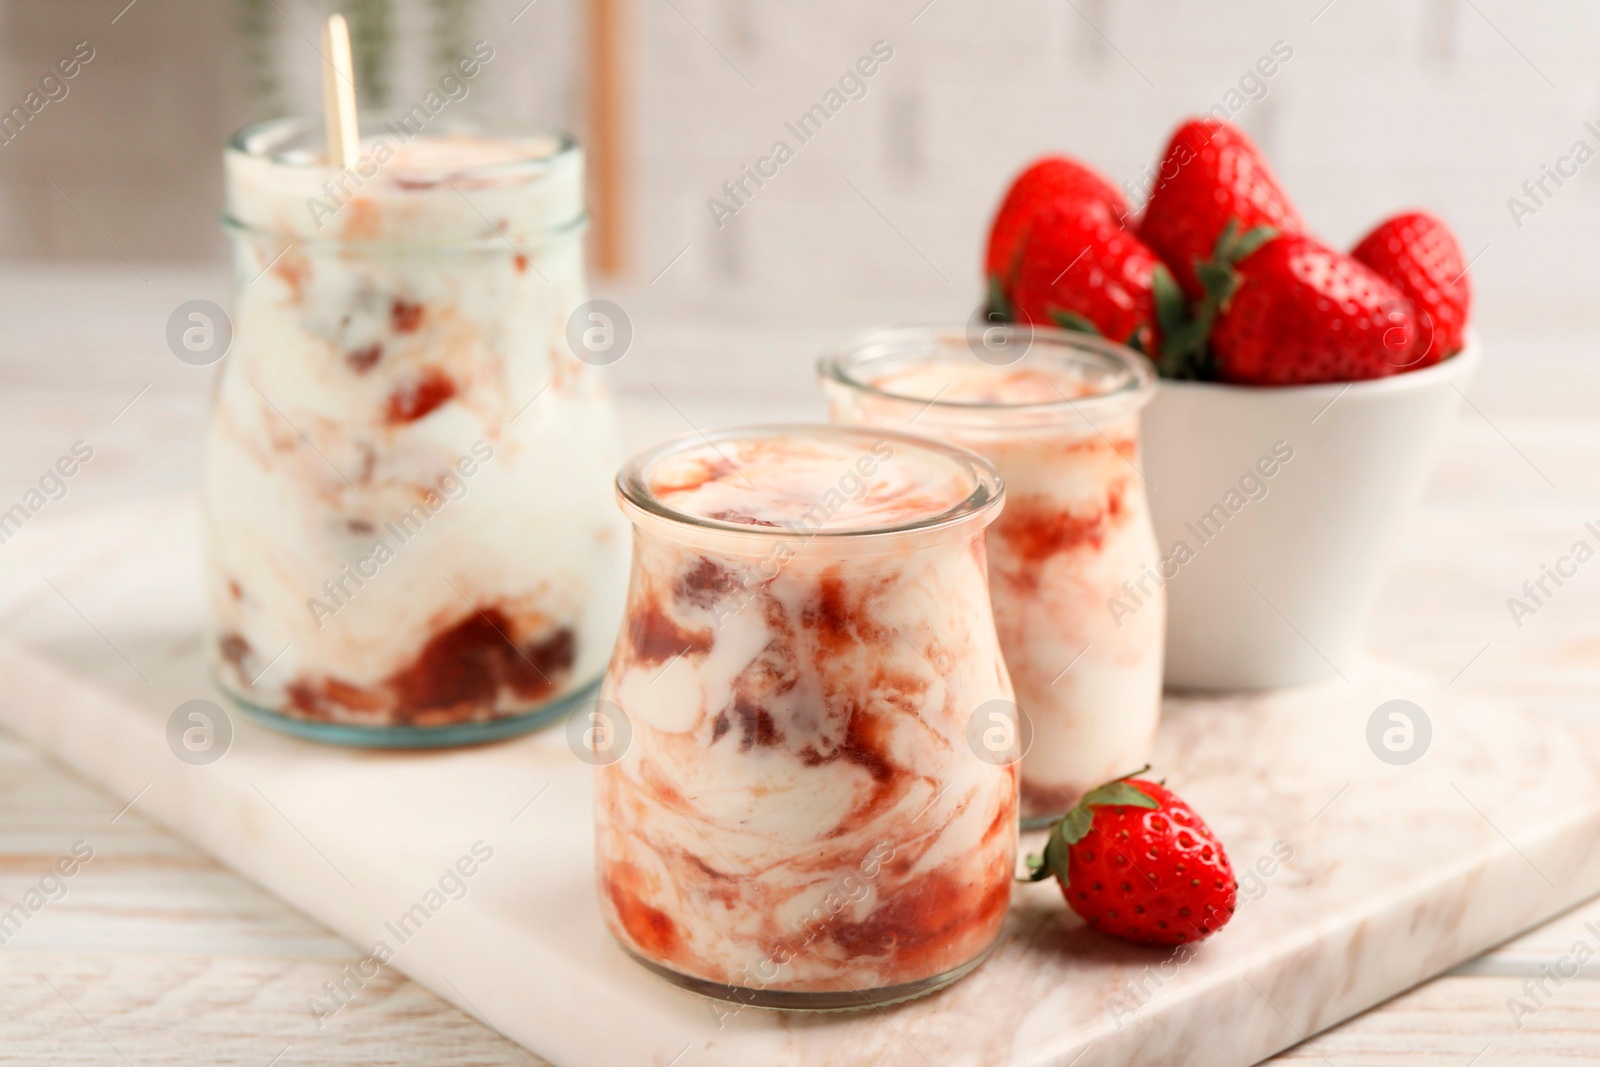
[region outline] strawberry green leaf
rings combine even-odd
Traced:
[[[1164,336],[1177,332],[1191,321],[1187,298],[1165,264],[1157,264],[1152,271],[1152,288],[1158,323]]]
[[[1052,308],[1049,312],[1050,317],[1057,326],[1066,330],[1086,333],[1098,336],[1102,335],[1100,330],[1092,320],[1079,313],[1064,309]]]
[[[1239,229],[1239,222],[1237,218],[1229,218],[1218,236],[1213,248],[1213,261],[1226,263],[1231,261],[1230,253]]]
[[[1029,881],[1040,881],[1054,875],[1064,889],[1069,886],[1069,848],[1086,837],[1092,828],[1092,813],[1080,803],[1074,807],[1052,828],[1039,864],[1035,865],[1031,856],[1029,861],[1030,873]]]
[[[1054,873],[1061,888],[1066,889],[1070,884],[1069,842],[1059,832],[1068,820],[1063,819],[1047,842],[1044,855],[1045,869]]]
[[[1173,379],[1202,379],[1215,376],[1208,372],[1210,361],[1206,348],[1212,320],[1204,315],[1204,303],[1192,307],[1181,288],[1164,265],[1158,264],[1153,270],[1152,287],[1162,342],[1157,364],[1160,375]]]
[[[1215,380],[1218,374],[1215,359],[1208,346],[1210,319],[1199,319],[1163,338],[1163,349],[1159,367],[1161,375],[1170,379],[1191,380]]]
[[[1163,333],[1163,357],[1170,361],[1191,362],[1201,355],[1207,338],[1206,329],[1209,324],[1202,320],[1190,320]]]
[[[1085,796],[1080,803],[1080,807],[1103,806],[1129,806],[1155,809],[1159,807],[1159,803],[1145,792],[1127,780],[1117,780],[1098,787]]]
[[[1244,279],[1234,265],[1278,235],[1278,230],[1269,226],[1255,226],[1241,233],[1238,219],[1230,218],[1219,235],[1210,261],[1194,260],[1194,272],[1203,289],[1203,295],[1187,308],[1188,321],[1165,329],[1160,371],[1165,377],[1210,380],[1217,378],[1216,360],[1209,349],[1209,339],[1216,320],[1227,308]],[[1158,314],[1162,297],[1157,289]]]
[[[1238,218],[1230,218],[1219,235],[1213,250],[1212,262],[1223,265],[1232,266],[1247,257],[1265,243],[1278,235],[1280,231],[1269,225],[1258,225],[1242,232]]]
[[[1030,856],[1027,861],[1030,873],[1026,881],[1042,881],[1054,875],[1064,888],[1069,884],[1069,848],[1088,834],[1092,826],[1092,815],[1080,805],[1074,807],[1052,827],[1042,857]]]
[[[1053,837],[1058,837],[1068,846],[1075,844],[1087,836],[1092,826],[1092,815],[1082,803],[1072,808],[1057,825],[1053,833]]]
[[[1050,843],[1054,838],[1052,833],[1051,839],[1047,842],[1044,855],[1029,855],[1026,861],[1029,874],[1025,877],[1020,877],[1015,880],[1027,882],[1040,882],[1058,874],[1052,863],[1052,854]]]
[[[1279,231],[1270,225],[1258,225],[1240,235],[1233,247],[1230,262],[1237,263],[1250,255],[1267,242],[1279,235]]]
[[[999,275],[989,275],[987,282],[987,299],[984,316],[988,322],[1004,323],[1014,321],[1013,310],[1007,297],[1003,283]]]
[[[1053,873],[1045,856],[1038,854],[1028,854],[1025,859],[1025,863],[1028,874],[1014,879],[1020,882],[1036,882],[1051,877]]]
[[[1236,270],[1228,263],[1219,260],[1195,264],[1195,273],[1207,292],[1202,299],[1202,309],[1209,303],[1214,303],[1217,309],[1225,308],[1240,283],[1240,278]]]
[[[1091,823],[1091,816],[1079,807],[1075,807],[1053,827],[1047,840],[1043,855],[1035,866],[1032,856],[1029,861],[1030,872],[1029,881],[1041,881],[1054,875],[1064,889],[1069,885],[1069,847],[1088,833]]]

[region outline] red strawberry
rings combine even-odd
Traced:
[[[1052,830],[1042,858],[1031,858],[1033,881],[1055,875],[1070,907],[1091,926],[1111,935],[1141,944],[1172,945],[1204,939],[1225,926],[1235,911],[1237,884],[1221,842],[1185,802],[1159,784],[1129,776],[1092,789]]]
[[[1012,314],[1017,321],[1096,333],[1147,352],[1157,351],[1155,274],[1166,270],[1151,250],[1133,234],[1098,212],[1067,208],[1037,216],[1022,242],[1010,288]]]
[[[1417,211],[1398,215],[1382,222],[1359,242],[1351,254],[1354,259],[1372,268],[1412,301],[1418,319],[1419,339],[1414,367],[1429,366],[1461,349],[1471,301],[1471,288],[1464,257],[1458,241],[1445,223],[1429,213]]]
[[[1004,197],[991,226],[986,259],[986,273],[992,294],[998,289],[1002,295],[1009,293],[1009,284],[1017,262],[1017,253],[1030,225],[1038,215],[1053,209],[1080,207],[1113,222],[1119,222],[1131,212],[1123,193],[1092,168],[1066,157],[1048,156],[1035,161],[1017,176]]]
[[[1188,121],[1176,130],[1162,159],[1138,232],[1141,239],[1163,259],[1190,298],[1200,297],[1204,290],[1194,270],[1194,263],[1208,261],[1226,224],[1233,219],[1241,233],[1265,224],[1283,232],[1300,233],[1304,224],[1253,142],[1235,126],[1209,118]]]
[[[1410,301],[1370,268],[1307,237],[1291,235],[1276,236],[1242,252],[1230,267],[1226,233],[1218,261],[1201,266],[1217,310],[1209,338],[1218,378],[1228,382],[1277,385],[1351,381],[1388,376],[1415,365],[1418,328]]]

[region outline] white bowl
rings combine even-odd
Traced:
[[[1362,645],[1365,620],[1395,541],[1418,495],[1442,436],[1481,357],[1479,340],[1470,333],[1463,351],[1433,367],[1368,381],[1307,386],[1263,387],[1162,380],[1144,418],[1144,467],[1162,560],[1156,569],[1169,597],[1166,683],[1169,688],[1252,689],[1286,686],[1352,670]]]

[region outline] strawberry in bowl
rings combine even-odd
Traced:
[[[1350,255],[1395,286],[1413,305],[1420,331],[1415,360],[1416,367],[1430,366],[1462,350],[1471,300],[1471,285],[1461,247],[1445,223],[1425,211],[1412,211],[1385,220],[1358,242]]]
[[[1048,210],[1036,218],[1022,242],[1009,290],[1013,318],[1032,325],[1055,326],[1109,337],[1147,354],[1158,350],[1156,275],[1167,269],[1144,243],[1120,224],[1091,212],[1068,210]]]
[[[1221,381],[1262,385],[1287,385],[1381,378],[1405,369],[1417,362],[1418,328],[1412,302],[1373,269],[1308,237],[1284,234],[1270,237],[1235,263],[1210,263],[1209,280],[1220,288],[1209,336],[1216,377]]]
[[[993,221],[985,259],[986,273],[992,286],[1009,279],[1022,243],[1033,221],[1041,214],[1069,206],[1093,213],[1120,225],[1132,212],[1125,197],[1108,179],[1087,165],[1063,156],[1048,156],[1035,161],[1018,175],[1005,195]]]
[[[1278,232],[1300,234],[1304,227],[1299,215],[1254,143],[1239,129],[1222,121],[1198,119],[1186,122],[1175,131],[1157,169],[1156,181],[1138,228],[1139,236],[1164,259],[1189,297],[1198,298],[1206,291],[1196,269],[1211,258],[1221,235],[1231,221],[1241,233],[1264,225]]]
[[[992,223],[985,260],[989,319],[1081,330],[1117,339],[1141,351],[1152,351],[1155,316],[1154,273],[1161,268],[1159,259],[1130,229],[1131,209],[1120,191],[1093,168],[1061,155],[1038,160],[1019,174],[1004,197]]]
[[[1143,423],[1140,474],[1148,484],[1160,555],[1143,574],[1128,574],[1128,597],[1107,606],[1119,618],[1162,595],[1169,611],[1164,674],[1168,687],[1233,690],[1289,685],[1349,671],[1361,654],[1365,621],[1392,549],[1479,356],[1469,323],[1472,287],[1461,245],[1444,221],[1422,210],[1384,218],[1347,253],[1315,234],[1259,147],[1230,123],[1203,117],[1181,123],[1164,148],[1148,201],[1136,215],[1090,166],[1062,156],[1039,162],[1018,178],[996,216],[985,263],[990,291],[988,317],[1091,333],[1146,353],[1162,377]]]

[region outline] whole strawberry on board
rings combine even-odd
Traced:
[[[1418,329],[1411,301],[1370,268],[1308,237],[1277,233],[1265,226],[1237,235],[1231,222],[1218,242],[1215,257],[1197,268],[1207,291],[1197,318],[1209,325],[1209,354],[1215,377],[1228,383],[1282,385],[1357,381],[1392,375],[1415,366]]]
[[[1218,931],[1233,917],[1238,886],[1221,843],[1186,803],[1158,783],[1129,776],[1102,785],[1090,792],[1052,829],[1042,857],[1028,857],[1033,882],[1056,876],[1070,907],[1092,927],[1125,940],[1148,945],[1173,945],[1200,940]]]
[[[1130,207],[1121,191],[1093,168],[1065,156],[1047,156],[1033,162],[1013,180],[992,222],[985,261],[985,272],[991,296],[1008,294],[1007,285],[1016,265],[1018,252],[1032,222],[1041,214],[1066,208],[1075,208],[1119,224],[1130,214]]]
[[[1412,367],[1428,367],[1461,350],[1464,343],[1464,332],[1471,305],[1471,287],[1466,262],[1457,239],[1445,223],[1427,212],[1413,211],[1394,216],[1380,223],[1354,247],[1351,256],[1390,282],[1414,304],[1419,336]]]
[[[1206,294],[1195,266],[1211,258],[1221,233],[1231,220],[1241,233],[1265,225],[1281,232],[1300,233],[1305,225],[1255,144],[1237,126],[1213,119],[1188,120],[1175,131],[1162,158],[1148,202],[1138,228],[1138,235],[1170,268],[1182,289],[1193,300]]]

